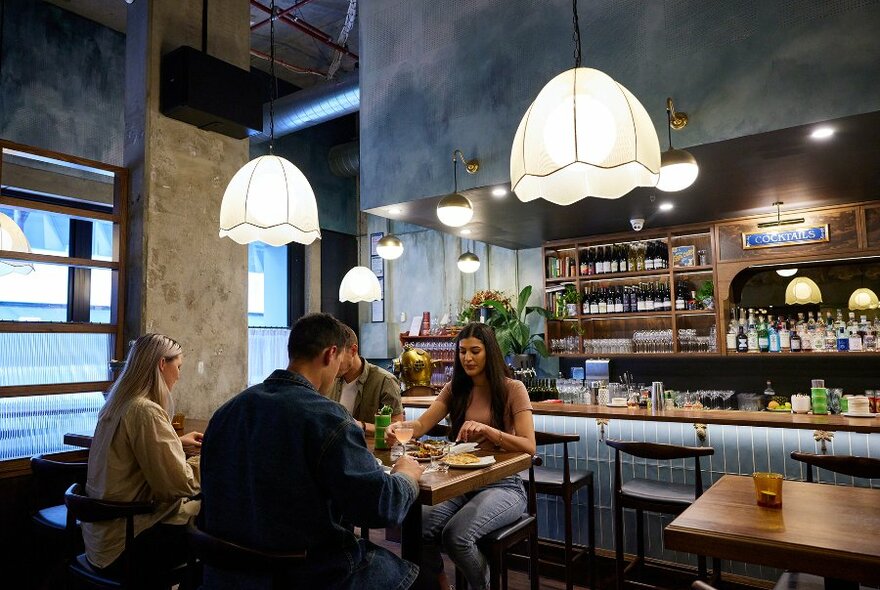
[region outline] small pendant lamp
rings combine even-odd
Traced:
[[[402,241],[396,236],[389,234],[379,239],[376,245],[376,251],[379,256],[386,260],[393,260],[399,258],[404,251],[404,247]]]
[[[452,227],[460,227],[468,223],[473,216],[473,206],[468,198],[458,193],[457,184],[457,166],[459,156],[465,165],[467,172],[474,175],[479,169],[479,160],[467,160],[459,149],[453,151],[453,162],[454,192],[441,199],[437,206],[436,211],[439,220],[445,225]]]
[[[476,272],[479,268],[481,263],[477,255],[469,251],[462,254],[457,261],[457,266],[461,272],[469,274]]]
[[[339,300],[342,302],[367,302],[376,301],[382,299],[381,287],[377,276],[369,268],[362,266],[355,266],[346,273],[342,280],[339,290]]]
[[[0,212],[0,250],[13,252],[30,253],[30,246],[26,237],[21,229],[12,218]],[[26,275],[34,271],[33,264],[0,259],[0,276],[15,273]]]
[[[688,114],[681,112],[676,112],[673,105],[672,98],[667,98],[667,112],[668,150],[662,153],[660,174],[656,188],[661,191],[670,192],[680,191],[692,185],[699,173],[699,167],[694,156],[687,151],[673,148],[671,138],[673,129],[680,130],[688,124]]]
[[[878,296],[873,290],[866,288],[859,288],[854,291],[849,298],[848,307],[851,310],[870,310],[877,309],[880,305],[880,300],[878,300]]]
[[[800,304],[814,304],[822,302],[822,294],[817,284],[809,278],[805,277],[798,277],[789,282],[786,288],[785,297],[785,302],[787,305]]]
[[[275,246],[291,243],[310,244],[321,237],[316,199],[313,191],[304,174],[294,165],[284,158],[274,155],[274,102],[277,92],[277,80],[275,74],[275,46],[274,29],[276,10],[274,0],[270,3],[270,75],[272,82],[272,91],[269,104],[270,138],[268,155],[260,156],[249,162],[235,174],[227,187],[222,200],[220,215],[220,238],[227,236],[238,243],[243,244],[259,241]]]
[[[638,99],[623,86],[599,70],[581,67],[581,48],[577,6],[577,0],[573,0],[573,17],[575,49],[575,67],[556,76],[547,83],[525,113],[516,132],[511,149],[510,169],[512,189],[520,200],[526,202],[541,198],[560,205],[568,205],[587,197],[614,199],[621,197],[637,186],[655,186],[660,172],[660,148],[654,125]]]

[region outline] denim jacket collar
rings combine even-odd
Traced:
[[[301,374],[284,369],[276,369],[270,376],[266,378],[265,382],[267,383],[271,381],[285,381],[297,385],[309,388],[317,392],[318,391],[313,384],[304,377]]]

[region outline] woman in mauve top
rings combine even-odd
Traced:
[[[391,424],[386,435],[392,439],[395,428],[405,425],[413,428],[413,439],[423,435],[448,415],[451,440],[478,442],[484,448],[491,446],[507,451],[519,451],[534,454],[536,449],[532,409],[526,389],[522,383],[511,378],[492,328],[484,324],[470,323],[456,337],[457,353],[455,358],[452,378],[429,408],[416,420]],[[424,552],[421,567],[437,574],[439,588],[449,588],[443,572],[440,546],[465,576],[471,588],[480,589],[489,588],[488,562],[476,546],[476,541],[485,534],[516,521],[526,511],[527,499],[521,478],[515,475],[432,507],[424,507],[423,522]]]

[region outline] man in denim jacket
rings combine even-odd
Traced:
[[[205,433],[201,457],[202,527],[211,534],[248,547],[275,552],[307,551],[303,564],[285,573],[284,588],[407,589],[418,574],[418,567],[357,536],[339,524],[341,520],[366,528],[379,528],[401,522],[418,495],[418,482],[423,469],[416,461],[404,455],[389,475],[383,471],[367,448],[363,433],[343,407],[321,395],[332,385],[339,368],[344,337],[340,322],[328,314],[310,314],[298,320],[292,329],[288,346],[290,361],[287,370],[276,370],[265,382],[249,388],[223,405],[213,416]],[[271,577],[240,574],[206,567],[203,586],[206,590],[270,588]]]

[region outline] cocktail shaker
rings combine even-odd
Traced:
[[[664,386],[662,381],[653,381],[651,388],[651,405],[652,411],[662,411],[664,408]]]

